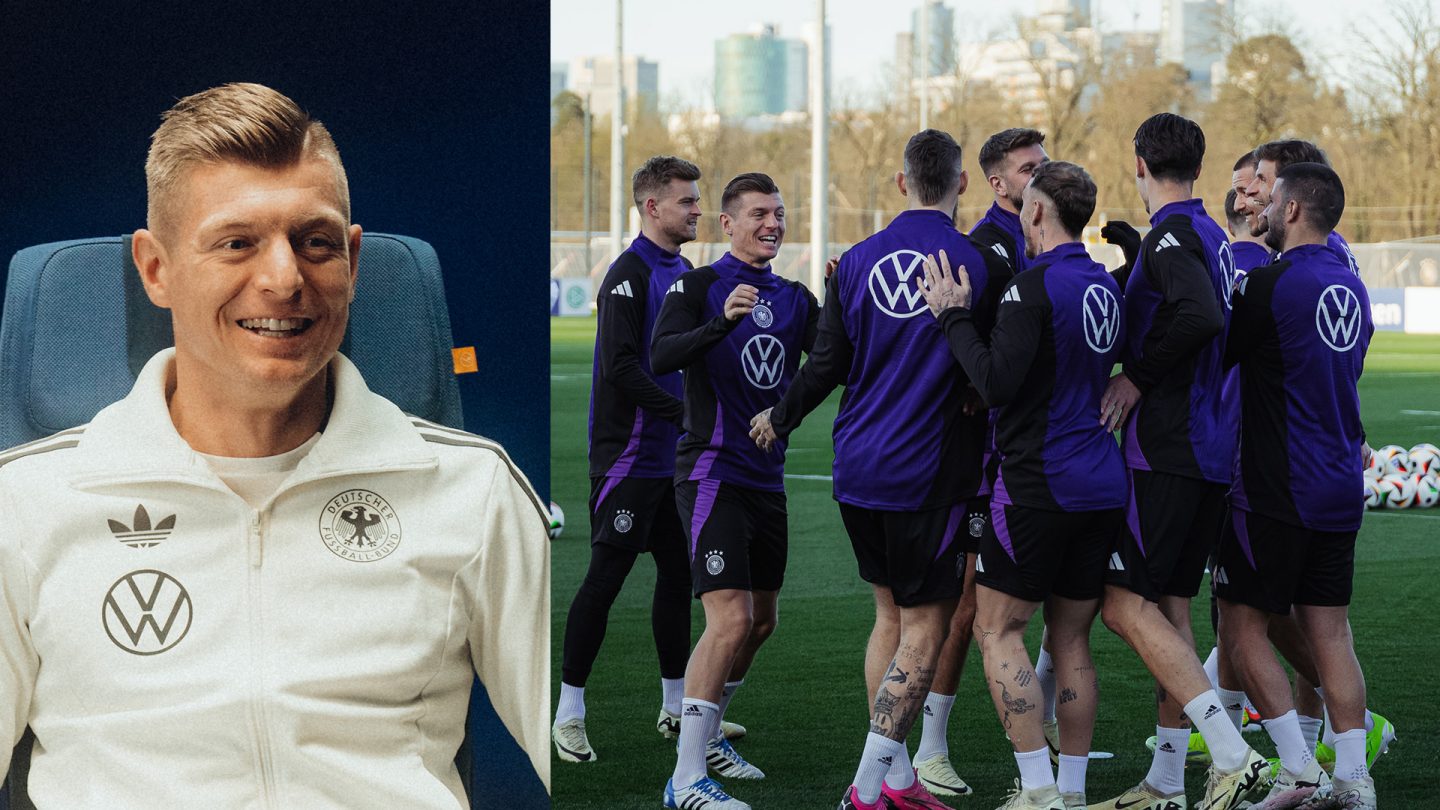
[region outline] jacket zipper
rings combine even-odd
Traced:
[[[260,574],[264,556],[261,512],[252,510],[248,528],[247,547],[247,571],[250,657],[252,668],[250,714],[258,758],[262,806],[274,807],[275,789],[272,757],[265,718],[263,670]]]

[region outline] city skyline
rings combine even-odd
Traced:
[[[772,23],[783,38],[801,38],[814,17],[814,2],[775,3],[771,0],[733,0],[723,12],[707,6],[677,6],[654,0],[625,0],[625,53],[658,63],[661,105],[704,109],[714,107],[714,42]],[[832,97],[869,96],[893,86],[897,35],[907,33],[921,0],[877,8],[860,0],[829,0],[826,11],[831,31]],[[1362,17],[1372,31],[1377,20],[1342,0],[1276,0],[1262,8],[1242,0],[1237,7],[1243,23],[1251,32],[1279,26],[1296,39],[1303,52],[1312,53],[1345,34]],[[614,3],[589,0],[555,0],[552,7],[551,63],[557,63],[614,50]],[[948,0],[955,15],[956,41],[962,43],[1014,37],[1015,17],[1033,15],[1057,3],[1053,0],[993,3],[980,0]],[[1100,27],[1106,31],[1160,30],[1161,4],[1136,0],[1090,0],[1088,4]],[[1343,83],[1354,76],[1345,49],[1326,49],[1324,56],[1312,58],[1312,67],[1328,81]],[[686,36],[666,36],[671,31],[686,31]],[[1389,24],[1388,15],[1380,15],[1379,24]]]

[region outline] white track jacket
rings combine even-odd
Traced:
[[[321,438],[263,509],[251,510],[179,436],[169,418],[164,391],[174,350],[153,357],[127,398],[101,411],[91,423],[0,454],[0,775],[27,723],[37,735],[28,787],[38,808],[452,808],[468,806],[453,759],[462,738],[473,672],[484,682],[502,721],[548,786],[548,547],[543,508],[523,477],[495,442],[408,416],[367,389],[356,367],[340,355],[332,363],[335,403]]]

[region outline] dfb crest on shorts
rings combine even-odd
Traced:
[[[724,571],[725,565],[723,551],[717,550],[711,550],[706,553],[705,566],[706,571],[712,576],[717,576]]]
[[[774,323],[774,316],[772,311],[766,303],[760,302],[751,310],[751,316],[758,326],[763,329],[768,328]]]
[[[401,526],[395,512],[386,500],[372,491],[361,489],[349,489],[331,498],[322,511],[319,520],[320,537],[328,549],[343,559],[359,562],[369,562],[381,560],[393,552],[401,540]]]
[[[975,514],[970,517],[968,523],[968,530],[971,537],[978,538],[982,537],[985,524],[985,520],[983,515]]]
[[[912,250],[903,249],[891,253],[877,261],[871,268],[867,282],[867,287],[876,306],[889,317],[900,319],[909,319],[927,310],[921,286],[924,278],[924,255]]]
[[[1083,330],[1086,341],[1090,348],[1098,353],[1107,353],[1114,345],[1119,332],[1120,320],[1119,309],[1115,297],[1110,290],[1100,284],[1092,284],[1086,289],[1083,299]]]
[[[179,581],[167,573],[152,569],[144,569],[125,574],[110,587],[102,603],[102,620],[105,631],[114,644],[129,653],[145,656],[158,654],[174,648],[187,634],[193,618],[192,598]]]
[[[1316,327],[1323,341],[1334,350],[1342,352],[1350,350],[1355,344],[1361,329],[1361,308],[1358,298],[1354,292],[1345,285],[1330,285],[1321,293],[1316,309]]]
[[[617,512],[613,521],[613,526],[616,531],[620,533],[628,533],[634,526],[633,513],[621,508]]]
[[[743,372],[747,380],[754,386],[763,390],[774,388],[779,384],[785,361],[785,348],[779,339],[769,334],[757,334],[749,339],[741,349],[741,363]]]

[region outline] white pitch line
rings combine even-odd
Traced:
[[[1440,514],[1416,514],[1407,510],[1368,510],[1365,515],[1367,518],[1373,516],[1407,516],[1411,519],[1419,519],[1440,520]]]
[[[790,474],[785,474],[784,477],[788,479],[820,481],[833,481],[833,477],[829,475]]]
[[[1404,409],[1400,410],[1400,414],[1411,415],[1440,416],[1440,410],[1425,410]]]

